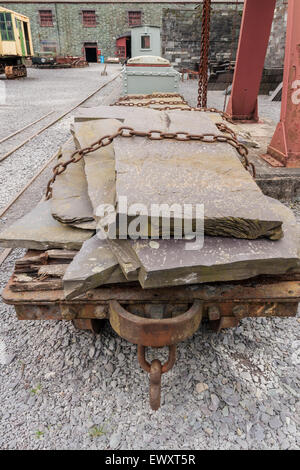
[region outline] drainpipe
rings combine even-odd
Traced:
[[[55,12],[56,18],[57,30],[58,42],[59,48],[59,52],[60,56],[62,54],[61,49],[60,34],[59,25],[57,9],[57,5],[55,2]]]

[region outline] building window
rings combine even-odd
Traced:
[[[148,35],[144,35],[142,36],[141,37],[141,48],[144,49],[150,49],[150,36]]]
[[[45,27],[53,27],[53,18],[52,11],[50,10],[40,10],[39,12],[40,22],[40,26]]]
[[[57,45],[56,41],[45,40],[41,40],[40,43],[41,47],[41,51],[44,52],[50,52],[54,54],[58,53],[57,52]]]
[[[142,15],[141,11],[129,11],[128,14],[128,21],[129,27],[138,26],[140,26],[142,23]]]
[[[4,13],[0,13],[0,29],[1,37],[3,41],[13,41],[14,39],[14,35],[12,21],[11,13],[2,12]]]
[[[95,27],[96,25],[96,15],[95,11],[87,10],[83,11],[82,12],[82,17],[83,25],[87,27]]]

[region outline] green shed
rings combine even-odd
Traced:
[[[145,55],[157,56],[161,56],[161,48],[160,27],[156,26],[145,25],[132,28],[131,33],[131,56],[134,57]]]

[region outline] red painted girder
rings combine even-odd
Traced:
[[[300,0],[289,0],[288,7],[288,14],[285,57],[283,87],[282,97],[281,116],[274,135],[268,148],[268,153],[282,163],[287,167],[300,167],[300,26]]]
[[[236,63],[231,95],[226,111],[236,120],[251,120],[258,121],[258,114],[257,101],[267,48],[269,40],[275,8],[276,0],[245,0],[238,47]]]

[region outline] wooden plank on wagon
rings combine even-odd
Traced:
[[[40,280],[35,279],[31,281],[22,282],[17,276],[14,276],[14,281],[11,286],[11,290],[14,292],[40,291],[55,290],[63,289],[63,283],[62,279],[47,279],[43,281],[38,281]]]
[[[46,276],[58,278],[62,278],[64,275],[68,266],[68,264],[49,264],[51,265],[47,265],[39,267],[38,272],[38,276]]]
[[[2,292],[2,297],[4,302],[11,305],[23,305],[27,306],[50,305],[56,307],[62,304],[72,305],[74,307],[105,304],[112,300],[116,300],[121,303],[132,304],[150,302],[159,302],[177,304],[190,303],[197,299],[207,302],[225,302],[234,301],[255,303],[260,302],[300,302],[300,283],[297,277],[289,276],[290,280],[285,280],[283,276],[273,276],[268,279],[261,277],[233,283],[213,283],[152,289],[143,289],[139,286],[115,285],[108,287],[104,286],[92,290],[76,299],[66,301],[63,289],[57,290],[26,292],[13,292],[11,288],[12,280],[7,284]]]

